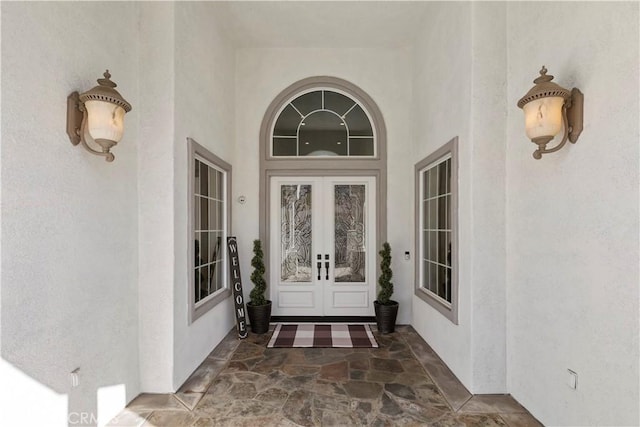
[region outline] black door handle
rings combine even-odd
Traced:
[[[326,274],[326,278],[325,280],[329,281],[329,264],[330,266],[329,259],[329,254],[325,254],[325,264]]]
[[[322,264],[321,262],[317,262],[318,278],[318,280],[321,280],[321,272]]]

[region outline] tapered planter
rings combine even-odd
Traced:
[[[252,302],[247,303],[247,310],[250,324],[252,332],[256,334],[263,334],[268,332],[269,328],[270,318],[271,314],[272,302],[268,300],[266,305],[255,306],[250,303]]]
[[[377,300],[374,303],[375,314],[378,331],[383,334],[389,333],[393,333],[395,329],[396,320],[399,306],[399,303],[395,301],[389,301],[393,304],[387,305],[380,304]]]

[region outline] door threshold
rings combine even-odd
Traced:
[[[271,316],[271,322],[274,323],[375,323],[375,316]]]

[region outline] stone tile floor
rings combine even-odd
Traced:
[[[141,394],[108,425],[113,426],[175,427],[234,426],[260,427],[281,426],[480,426],[536,427],[542,425],[509,395],[471,395],[460,383],[422,338],[409,326],[398,326],[394,334],[382,335],[374,332],[380,347],[376,349],[266,349],[271,334],[253,335],[242,341],[236,339],[233,329],[175,394]]]

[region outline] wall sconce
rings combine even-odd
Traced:
[[[525,116],[525,127],[527,136],[539,147],[533,153],[534,159],[540,159],[543,154],[550,153],[560,150],[568,140],[572,143],[576,142],[583,128],[583,93],[575,87],[570,91],[550,81],[555,77],[546,74],[548,70],[543,66],[540,72],[540,76],[534,80],[535,86],[528,91],[517,103],[518,107],[523,109]],[[563,136],[561,142],[553,148],[547,149],[546,145],[563,129]]]
[[[114,161],[114,156],[109,150],[121,140],[123,134],[124,118],[125,113],[131,111],[131,105],[115,90],[116,84],[110,80],[111,75],[108,70],[103,75],[104,79],[97,79],[99,85],[81,94],[74,92],[68,96],[67,105],[67,132],[71,141],[74,146],[80,143],[90,152],[100,156],[104,156],[107,162]],[[88,142],[89,139],[100,146],[101,150],[92,149]]]

